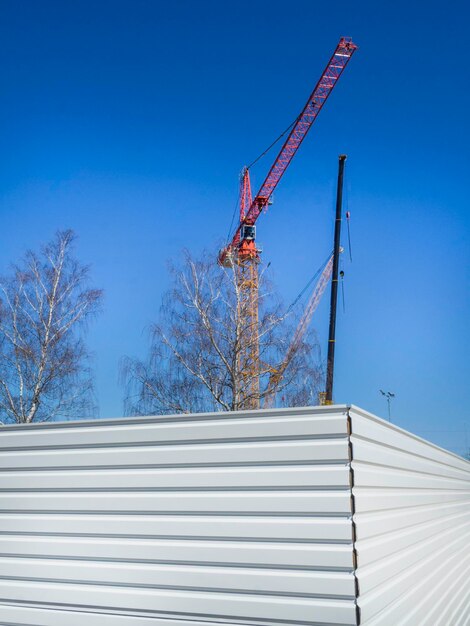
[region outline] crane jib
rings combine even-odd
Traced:
[[[343,37],[339,42],[323,73],[299,116],[267,175],[265,180],[255,197],[243,220],[243,223],[253,225],[263,210],[268,204],[273,192],[312,125],[337,82],[350,59],[357,48],[351,38]],[[241,225],[240,224],[229,247],[238,245]]]

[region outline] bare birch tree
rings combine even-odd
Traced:
[[[125,390],[125,412],[132,415],[240,410],[246,407],[251,387],[243,372],[246,343],[252,335],[242,324],[240,313],[242,303],[235,268],[221,268],[214,263],[215,255],[204,255],[204,260],[194,260],[189,253],[185,253],[182,267],[171,267],[173,286],[163,298],[159,322],[151,327],[150,351],[147,359],[124,358],[121,372]],[[259,332],[260,384],[259,399],[262,404],[268,390],[269,377],[283,360],[293,334],[294,316],[283,310],[263,273],[260,277],[259,298]],[[314,333],[310,333],[289,364],[277,392],[277,404],[288,406],[315,404],[323,381],[323,371],[319,346]]]
[[[54,239],[38,253],[29,250],[20,264],[13,267],[11,275],[0,278],[0,420],[4,423],[30,423],[87,414],[93,409],[91,376],[87,363],[87,353],[83,338],[83,332],[86,321],[97,312],[102,295],[101,290],[87,288],[89,270],[73,257],[74,235],[71,230],[57,233]]]

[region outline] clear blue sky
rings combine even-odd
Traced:
[[[197,252],[224,240],[236,198],[239,169],[258,155],[299,112],[341,35],[351,35],[360,47],[277,190],[273,208],[259,219],[258,238],[286,303],[294,298],[331,249],[337,154],[347,152],[347,202],[352,215],[353,265],[346,264],[346,313],[339,316],[336,401],[354,403],[383,416],[387,410],[378,388],[395,391],[394,418],[398,424],[460,453],[470,441],[469,393],[470,351],[468,152],[469,148],[468,7],[462,2],[375,2],[181,1],[170,3],[157,0],[0,1],[0,145],[0,272],[27,249],[48,240],[57,228],[73,228],[79,236],[78,256],[92,265],[95,284],[106,289],[104,312],[92,328],[88,340],[94,353],[101,418],[122,414],[122,393],[118,385],[118,361],[122,355],[144,356],[147,343],[146,329],[156,317],[161,296],[167,286],[166,261],[185,246]],[[321,339],[326,347],[327,298],[315,318]],[[270,155],[253,168],[254,182],[259,184],[270,163]]]

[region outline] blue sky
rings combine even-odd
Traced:
[[[346,198],[352,218],[353,265],[344,260],[346,312],[339,315],[335,398],[385,416],[387,408],[378,388],[395,391],[394,422],[459,453],[470,443],[468,395],[470,341],[468,155],[470,95],[466,46],[469,11],[464,2],[244,2],[81,1],[0,1],[0,121],[2,142],[0,172],[1,273],[27,249],[48,240],[57,229],[71,227],[79,234],[78,255],[92,266],[94,284],[106,289],[104,312],[91,329],[88,342],[93,350],[101,417],[122,415],[122,392],[118,384],[118,362],[122,355],[144,356],[149,325],[156,317],[162,293],[167,287],[166,261],[186,246],[196,252],[224,242],[237,194],[238,174],[244,164],[253,160],[300,111],[341,35],[351,35],[360,47],[278,188],[272,208],[258,222],[258,240],[286,303],[292,301],[331,249],[337,155],[347,153]],[[325,297],[314,321],[326,349],[328,305]],[[253,186],[260,185],[274,154],[262,159],[252,171]]]

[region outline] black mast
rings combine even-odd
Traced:
[[[344,167],[347,155],[339,155],[339,162],[337,189],[336,212],[334,240],[333,265],[331,289],[330,312],[327,368],[325,402],[327,404],[333,404],[333,387],[335,344],[336,316],[337,306],[338,280],[341,228]]]

